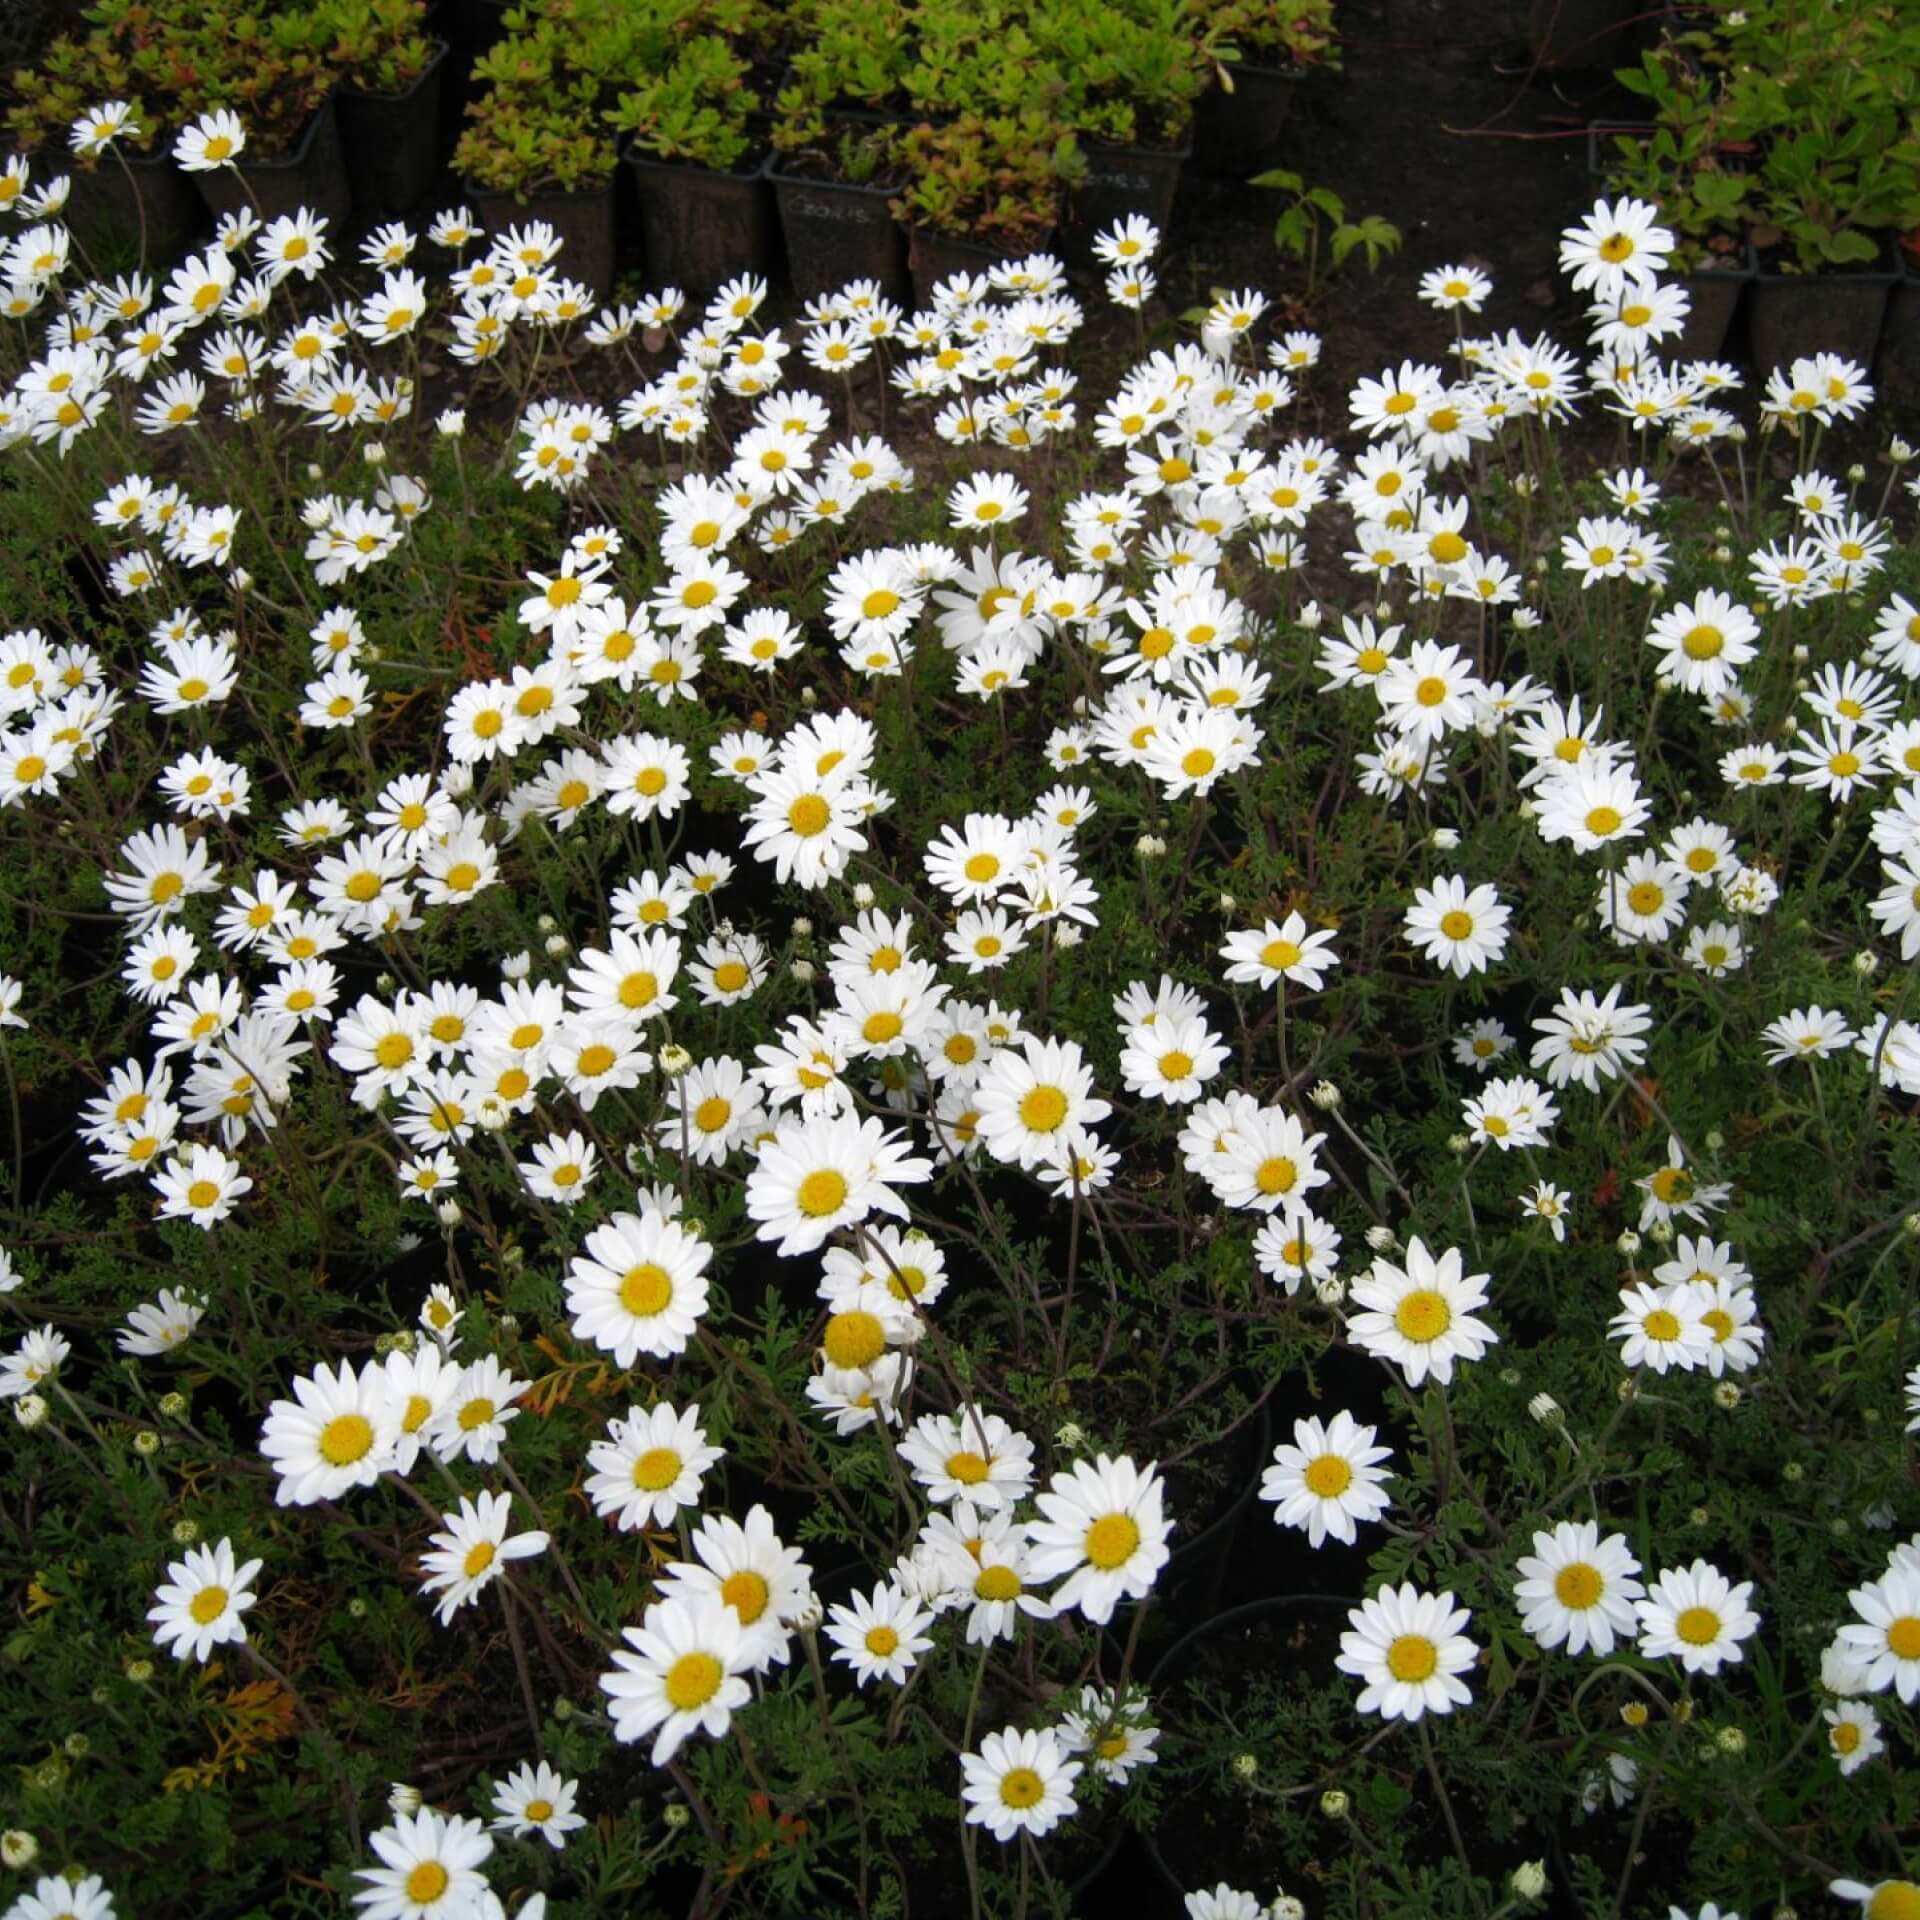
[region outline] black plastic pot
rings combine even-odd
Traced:
[[[489,240],[513,226],[539,221],[551,226],[563,245],[554,267],[563,277],[579,281],[603,296],[611,290],[616,272],[615,212],[615,180],[611,177],[597,187],[573,189],[545,188],[521,197],[509,193],[468,188],[464,189]]]
[[[105,273],[124,261],[140,261],[142,229],[145,233],[145,266],[161,269],[177,257],[205,225],[206,208],[190,177],[178,170],[165,141],[151,155],[125,153],[126,167],[109,151],[91,170],[74,167],[65,220],[96,268]]]
[[[624,157],[637,189],[647,279],[650,286],[672,285],[700,299],[740,273],[771,273],[779,260],[779,237],[773,190],[765,176],[764,156],[756,155],[733,172],[722,172],[675,161],[666,161],[629,149]]]
[[[789,273],[795,294],[803,300],[830,294],[856,278],[877,281],[889,298],[899,298],[908,286],[905,239],[891,216],[890,201],[897,187],[852,185],[783,172],[773,156],[767,161],[766,176],[775,197]]]
[[[409,88],[397,94],[381,94],[349,89],[339,94],[337,107],[355,213],[368,224],[391,220],[418,207],[432,186],[440,158],[442,96],[451,50],[448,41],[438,41],[428,65]]]
[[[1883,325],[1875,367],[1875,384],[1883,401],[1892,406],[1920,409],[1920,264],[1904,247],[1896,250],[1901,277],[1890,298]]]
[[[1177,150],[1087,144],[1083,149],[1088,171],[1084,182],[1072,191],[1067,217],[1061,227],[1061,243],[1072,257],[1088,257],[1096,235],[1129,215],[1143,214],[1166,234],[1183,169],[1192,151],[1191,139]]]
[[[908,262],[916,302],[922,309],[931,306],[933,289],[940,281],[955,273],[982,274],[1010,259],[1051,250],[1054,236],[1051,230],[1020,246],[963,240],[925,228],[909,228],[908,233]]]
[[[1231,67],[1232,92],[1225,85],[1207,94],[1197,107],[1192,152],[1194,164],[1207,173],[1243,179],[1273,164],[1279,143],[1279,137],[1291,111],[1297,90],[1310,69],[1304,66],[1271,67],[1245,63]]]
[[[264,222],[307,208],[327,219],[336,237],[352,212],[352,196],[345,165],[335,99],[330,95],[310,118],[292,153],[279,160],[242,159],[237,180],[231,167],[190,175],[208,209],[218,218],[253,206]]]
[[[1307,1620],[1312,1631],[1327,1638],[1337,1651],[1337,1634],[1344,1626],[1346,1613],[1359,1603],[1346,1597],[1320,1594],[1291,1594],[1259,1599],[1204,1620],[1164,1651],[1150,1672],[1149,1687],[1157,1719],[1163,1727],[1175,1718],[1173,1703],[1177,1690],[1192,1673],[1200,1657],[1209,1650],[1230,1649],[1235,1639],[1248,1639],[1252,1630]],[[1146,1853],[1165,1884],[1179,1897],[1193,1888],[1166,1857],[1160,1842],[1181,1825],[1176,1805],[1165,1807],[1159,1827],[1143,1833]],[[1330,1658],[1314,1665],[1306,1677],[1318,1684],[1335,1672]],[[1208,1873],[1209,1882],[1220,1876]]]
[[[1753,365],[1762,374],[1823,350],[1838,353],[1868,368],[1873,363],[1891,295],[1901,276],[1898,267],[1891,264],[1864,271],[1791,274],[1760,268],[1748,293],[1748,349]]]
[[[1533,59],[1541,68],[1602,71],[1633,65],[1646,41],[1655,12],[1641,0],[1531,0],[1529,11],[1529,39]]]
[[[1725,348],[1746,295],[1757,273],[1757,257],[1752,247],[1744,244],[1739,254],[1724,256],[1724,264],[1703,265],[1680,278],[1691,299],[1688,317],[1679,336],[1659,343],[1663,356],[1677,361],[1718,359]]]

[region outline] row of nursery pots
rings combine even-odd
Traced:
[[[278,160],[249,160],[239,171],[224,169],[188,174],[177,167],[164,141],[148,154],[123,152],[73,172],[67,218],[85,245],[94,239],[140,243],[149,261],[171,257],[195,237],[208,213],[218,218],[252,204],[267,221],[306,206],[341,231],[351,220],[368,227],[418,209],[430,192],[441,163],[441,98],[448,72],[449,47],[442,41],[418,79],[403,93],[383,96],[345,87],[330,95],[310,118],[292,152]]]
[[[1831,269],[1815,273],[1781,271],[1770,257],[1746,243],[1679,278],[1691,298],[1684,332],[1665,344],[1668,358],[1689,360],[1721,358],[1744,333],[1747,358],[1757,368],[1770,370],[1822,351],[1837,353],[1871,370],[1881,396],[1896,406],[1920,406],[1920,262],[1905,245],[1889,245],[1882,261],[1867,269]],[[1644,125],[1612,124],[1589,127],[1589,168],[1596,178],[1606,177],[1605,143],[1616,135],[1652,132]]]
[[[729,174],[628,150],[622,167],[637,209],[639,257],[622,250],[621,174],[593,188],[538,190],[523,197],[452,183],[489,232],[531,220],[545,220],[562,237],[566,272],[604,294],[623,270],[691,289],[710,287],[741,271],[776,271],[783,244],[793,285],[802,298],[829,292],[855,278],[871,278],[891,293],[924,303],[934,282],[957,270],[977,271],[1003,256],[1006,248],[896,224],[889,207],[900,186],[853,186],[784,171],[778,155],[762,155]],[[445,67],[445,45],[410,94],[393,98],[337,92],[314,114],[293,151],[280,160],[243,160],[238,169],[184,174],[163,149],[75,174],[68,215],[84,247],[108,237],[121,246],[141,245],[149,262],[180,252],[205,223],[251,203],[266,220],[307,206],[340,228],[425,212],[441,164],[436,102]],[[1069,219],[1058,232],[1033,236],[1032,246],[1059,244],[1084,255],[1099,228],[1138,211],[1166,226],[1187,153],[1092,148],[1087,183],[1076,191]]]

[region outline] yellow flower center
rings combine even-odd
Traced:
[[[1303,1473],[1304,1483],[1310,1492],[1322,1499],[1334,1499],[1346,1491],[1353,1481],[1353,1471],[1348,1461],[1336,1454],[1329,1453],[1310,1461]]]
[[[678,1712],[693,1712],[706,1704],[720,1689],[724,1676],[724,1670],[719,1660],[707,1653],[693,1652],[679,1657],[669,1670],[664,1683],[664,1691],[671,1706]]]
[[[1037,1772],[1030,1768],[1018,1767],[1009,1771],[1000,1782],[1000,1797],[1006,1806],[1019,1810],[1034,1806],[1043,1798],[1045,1791],[1044,1783]]]
[[[1068,1109],[1068,1101],[1064,1092],[1057,1087],[1042,1085],[1031,1089],[1020,1102],[1019,1112],[1021,1121],[1031,1132],[1052,1132],[1062,1124]]]
[[[638,1489],[657,1492],[672,1486],[681,1473],[683,1464],[681,1457],[673,1448],[658,1447],[646,1450],[635,1458],[632,1468],[632,1483]]]
[[[1887,1646],[1896,1658],[1905,1661],[1920,1661],[1920,1616],[1901,1616],[1891,1623],[1887,1630]]]
[[[1429,1343],[1443,1336],[1451,1326],[1452,1314],[1449,1305],[1439,1293],[1430,1289],[1418,1289],[1407,1294],[1396,1307],[1394,1316],[1397,1329],[1407,1340],[1419,1343]]]
[[[1428,1680],[1436,1670],[1438,1663],[1438,1650],[1432,1640],[1421,1634],[1401,1634],[1394,1639],[1387,1651],[1387,1666],[1395,1679],[1404,1683],[1417,1684]]]
[[[216,1585],[211,1585],[201,1589],[190,1602],[188,1611],[197,1624],[204,1626],[219,1618],[227,1607],[229,1596],[227,1588]]]
[[[1277,1195],[1290,1192],[1298,1180],[1298,1168],[1293,1160],[1285,1156],[1275,1155],[1263,1161],[1255,1173],[1255,1186],[1262,1195]]]
[[[1721,1633],[1721,1620],[1714,1610],[1705,1606],[1693,1606],[1682,1611],[1677,1618],[1675,1630],[1679,1639],[1691,1646],[1704,1646],[1712,1643]]]
[[[1439,921],[1439,929],[1450,941],[1463,941],[1472,934],[1474,924],[1471,916],[1462,909],[1453,909],[1444,914]]]
[[[1135,1520],[1127,1513],[1115,1512],[1103,1516],[1092,1523],[1085,1536],[1083,1550],[1089,1563],[1103,1572],[1123,1566],[1141,1545],[1141,1531]]]
[[[324,1459],[334,1466],[354,1464],[366,1456],[373,1446],[374,1434],[370,1422],[360,1414],[350,1413],[337,1416],[326,1424],[318,1438],[318,1450]]]
[[[407,1875],[404,1884],[405,1897],[417,1904],[424,1905],[438,1900],[446,1891],[450,1883],[450,1876],[446,1868],[437,1861],[427,1860],[416,1864]]]
[[[826,1325],[823,1344],[828,1361],[844,1370],[860,1370],[870,1366],[886,1351],[885,1327],[875,1315],[860,1309],[833,1314]]]
[[[725,1603],[733,1608],[743,1625],[752,1625],[763,1615],[770,1601],[770,1590],[767,1582],[760,1574],[749,1569],[741,1569],[727,1576],[720,1586],[720,1596]]]
[[[673,1291],[671,1279],[666,1270],[657,1263],[648,1262],[636,1265],[624,1275],[619,1288],[619,1298],[626,1311],[637,1318],[651,1318],[664,1311],[671,1299]]]

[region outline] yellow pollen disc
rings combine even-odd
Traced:
[[[1019,1811],[1034,1806],[1044,1797],[1045,1786],[1037,1772],[1030,1768],[1018,1767],[1009,1771],[1000,1782],[1000,1796],[1003,1804]]]
[[[371,1450],[374,1440],[373,1428],[365,1417],[356,1413],[335,1416],[322,1430],[317,1443],[319,1452],[332,1466],[343,1466],[356,1463]]]
[[[438,1861],[428,1860],[419,1863],[409,1872],[404,1883],[404,1891],[408,1899],[420,1905],[425,1905],[439,1899],[446,1891],[450,1883],[450,1874]]]
[[[674,1484],[684,1465],[679,1454],[671,1448],[659,1447],[646,1450],[635,1458],[631,1471],[633,1484],[637,1489],[654,1492],[662,1491]]]
[[[1181,760],[1181,770],[1187,777],[1196,779],[1203,778],[1214,770],[1217,756],[1205,748],[1193,748]]]
[[[1920,1883],[1904,1880],[1884,1882],[1875,1889],[1865,1908],[1865,1920],[1920,1920]]]
[[[951,1479],[963,1485],[976,1485],[985,1482],[988,1477],[989,1467],[986,1458],[977,1452],[963,1449],[950,1456],[946,1463],[946,1472]]]
[[[830,820],[830,810],[826,801],[817,795],[803,795],[791,804],[788,815],[789,826],[795,833],[805,837],[811,837],[825,830]]]
[[[359,904],[365,904],[376,898],[381,889],[381,877],[375,873],[363,871],[352,875],[345,884],[344,891],[347,897]]]
[[[995,878],[1000,872],[1001,864],[997,856],[987,852],[973,854],[964,864],[963,872],[968,880],[977,884],[983,884]]]
[[[1455,531],[1444,530],[1434,536],[1429,545],[1429,555],[1439,564],[1455,564],[1464,558],[1468,550],[1466,541]]]
[[[1023,1589],[1019,1575],[1009,1566],[994,1564],[984,1568],[974,1582],[974,1593],[978,1599],[991,1602],[1006,1602],[1018,1599]]]
[[[462,1405],[456,1422],[463,1431],[472,1432],[493,1422],[496,1410],[494,1402],[486,1397],[477,1397]]]
[[[1606,836],[1618,831],[1623,823],[1623,817],[1614,807],[1602,805],[1591,809],[1584,818],[1587,831],[1597,836]]]
[[[886,1336],[884,1326],[876,1316],[863,1310],[855,1309],[831,1315],[825,1330],[822,1344],[828,1360],[837,1367],[847,1370],[859,1370],[871,1366],[886,1350]]]
[[[1186,1079],[1194,1070],[1194,1060],[1184,1052],[1174,1050],[1162,1056],[1158,1063],[1158,1069],[1164,1081],[1176,1082]]]
[[[1635,914],[1644,916],[1656,913],[1665,902],[1665,891],[1654,882],[1646,881],[1630,886],[1627,895],[1628,904]]]
[[[656,797],[664,791],[668,783],[668,777],[665,771],[658,767],[645,767],[635,776],[634,789],[648,798]]]
[[[1264,1161],[1256,1171],[1255,1186],[1262,1195],[1278,1195],[1290,1192],[1298,1180],[1298,1168],[1293,1160],[1285,1156],[1273,1156]]]
[[[626,1311],[637,1318],[652,1318],[665,1310],[672,1298],[673,1290],[670,1276],[660,1264],[650,1262],[636,1265],[623,1276],[619,1289],[619,1298]]]
[[[770,1590],[767,1582],[759,1573],[744,1568],[729,1575],[721,1584],[720,1596],[725,1603],[733,1608],[743,1625],[752,1625],[763,1615],[770,1601]]]
[[[1353,1472],[1349,1463],[1337,1454],[1325,1454],[1311,1461],[1304,1470],[1303,1479],[1307,1489],[1321,1499],[1334,1499],[1346,1491],[1353,1479]]]
[[[1388,397],[1384,404],[1384,411],[1391,416],[1403,416],[1413,411],[1417,403],[1414,395],[1404,391],[1397,391]]]
[[[1037,1086],[1027,1093],[1020,1103],[1019,1112],[1022,1123],[1032,1132],[1052,1132],[1062,1124],[1068,1109],[1068,1098],[1060,1089],[1050,1086]]]
[[[1089,1563],[1103,1572],[1122,1566],[1135,1552],[1141,1544],[1141,1529],[1129,1514],[1115,1512],[1103,1516],[1089,1526],[1082,1548]]]
[[[1712,1609],[1704,1606],[1695,1606],[1682,1611],[1677,1618],[1675,1628],[1678,1638],[1689,1645],[1704,1646],[1712,1643],[1721,1631],[1721,1619]]]
[[[1438,1649],[1428,1637],[1417,1634],[1404,1634],[1396,1637],[1387,1650],[1387,1666],[1395,1679],[1404,1683],[1415,1684],[1426,1681],[1435,1673],[1438,1663]]]
[[[901,1637],[893,1627],[880,1624],[869,1629],[865,1639],[865,1644],[869,1652],[880,1658],[888,1658],[898,1650]]]
[[[1584,1562],[1575,1562],[1564,1567],[1556,1575],[1554,1585],[1555,1597],[1569,1610],[1582,1611],[1591,1608],[1598,1602],[1604,1589],[1602,1577],[1594,1567]]]
[[[470,892],[477,884],[480,878],[480,870],[476,864],[469,862],[459,862],[449,869],[443,882],[451,892]]]
[[[1909,1616],[1898,1617],[1887,1629],[1887,1646],[1896,1658],[1906,1661],[1920,1661],[1920,1616]]]
[[[189,1613],[196,1623],[203,1626],[211,1623],[223,1613],[228,1603],[228,1590],[220,1586],[213,1585],[202,1588],[189,1603]]]
[[[803,1214],[814,1219],[824,1218],[838,1211],[846,1202],[849,1192],[849,1183],[843,1174],[833,1169],[816,1169],[801,1180],[796,1195],[796,1203]]]
[[[971,1035],[964,1033],[954,1033],[947,1038],[942,1049],[944,1056],[950,1063],[963,1066],[971,1063],[977,1056],[977,1044]]]
[[[901,1016],[891,1011],[881,1011],[870,1015],[864,1023],[862,1029],[863,1038],[870,1044],[883,1044],[898,1037],[904,1028]]]
[[[463,1563],[463,1573],[467,1579],[476,1579],[494,1564],[497,1550],[494,1543],[486,1540],[475,1543],[469,1550]]]
[[[723,962],[713,970],[713,982],[723,992],[737,992],[746,986],[749,977],[748,970],[744,964],[736,960]]]
[[[1656,1309],[1646,1314],[1642,1323],[1643,1330],[1650,1339],[1668,1343],[1681,1337],[1682,1326],[1677,1316],[1663,1309]]]
[[[581,1050],[577,1062],[577,1073],[590,1078],[595,1078],[607,1072],[614,1065],[616,1057],[614,1049],[602,1043],[595,1043]]]
[[[1847,778],[1853,777],[1860,772],[1862,763],[1859,756],[1849,751],[1840,751],[1831,756],[1828,763],[1830,770],[1836,777]]]
[[[1471,916],[1463,910],[1453,909],[1444,914],[1439,921],[1439,930],[1450,940],[1463,941],[1471,935],[1474,924]]]
[[[1650,1184],[1654,1195],[1662,1202],[1669,1205],[1681,1204],[1690,1199],[1693,1189],[1692,1177],[1681,1167],[1664,1167],[1653,1175]]]
[[[1830,1745],[1835,1753],[1844,1756],[1849,1755],[1857,1749],[1862,1737],[1862,1731],[1858,1724],[1853,1722],[1842,1722],[1830,1728],[1829,1735]]]
[[[43,757],[35,754],[26,754],[16,763],[15,778],[19,785],[28,786],[43,777],[47,770],[47,762]]]
[[[658,997],[659,990],[657,977],[649,971],[639,970],[623,977],[616,995],[624,1007],[633,1010],[649,1005]]]
[[[1357,671],[1370,676],[1377,675],[1385,669],[1389,657],[1386,651],[1378,647],[1367,647],[1360,650],[1355,656],[1354,664]]]
[[[574,604],[580,599],[581,583],[577,578],[570,576],[561,576],[554,579],[547,588],[547,598],[551,606],[562,607]]]
[[[725,1676],[721,1662],[709,1654],[694,1652],[680,1656],[669,1670],[664,1683],[664,1691],[671,1707],[680,1712],[692,1712],[705,1705],[719,1690]]]
[[[1409,1293],[1396,1307],[1394,1316],[1397,1329],[1406,1339],[1419,1343],[1428,1343],[1443,1336],[1451,1326],[1452,1312],[1445,1299],[1432,1289],[1420,1289]]]
[[[213,1181],[200,1180],[192,1183],[187,1190],[186,1197],[191,1207],[197,1210],[204,1210],[216,1204],[220,1197],[220,1190]]]

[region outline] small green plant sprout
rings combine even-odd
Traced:
[[[1403,237],[1399,228],[1375,213],[1348,220],[1344,200],[1327,186],[1308,186],[1301,174],[1285,169],[1272,169],[1251,178],[1250,185],[1290,195],[1291,201],[1275,222],[1274,245],[1282,255],[1306,262],[1306,282],[1302,298],[1310,305],[1324,290],[1327,281],[1357,249],[1364,251],[1369,272],[1376,272],[1383,257],[1398,251]]]

